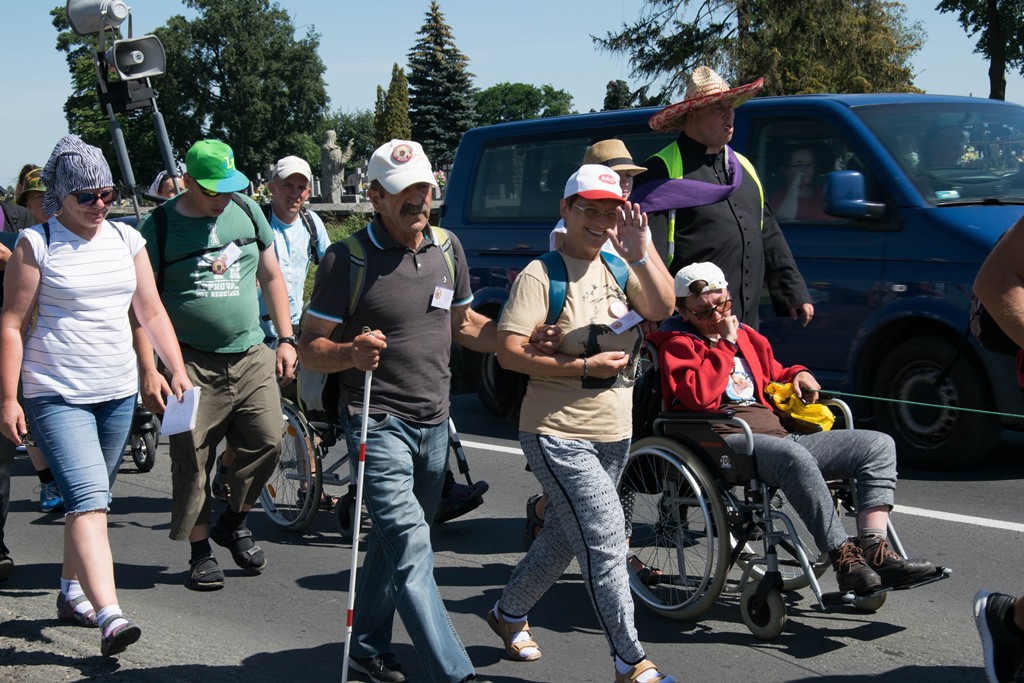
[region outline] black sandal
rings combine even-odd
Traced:
[[[252,539],[252,532],[243,525],[230,533],[217,523],[210,528],[210,538],[219,545],[229,549],[237,566],[243,569],[259,573],[266,567],[267,561],[262,549]]]

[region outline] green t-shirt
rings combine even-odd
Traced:
[[[259,257],[259,248],[254,236],[264,248],[273,247],[273,233],[258,205],[246,196],[242,198],[252,211],[252,216],[232,201],[217,219],[208,217],[192,218],[184,216],[176,210],[180,195],[164,204],[168,221],[167,239],[163,254],[164,280],[161,298],[180,342],[203,351],[223,353],[242,352],[263,341],[264,334],[260,327],[256,274]],[[149,214],[138,228],[147,241],[147,249],[154,272],[158,271],[159,249],[154,218]],[[249,241],[240,248],[240,255],[220,274],[217,262],[226,247],[235,240]],[[181,260],[184,256],[206,249],[206,253]]]

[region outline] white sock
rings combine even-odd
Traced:
[[[66,579],[62,577],[60,580],[61,588],[61,592],[64,596],[66,601],[71,602],[84,595],[80,582],[76,580]],[[84,615],[94,608],[89,600],[85,600],[74,607],[75,613]]]
[[[97,620],[99,624],[103,624],[110,617],[115,617],[111,622],[104,627],[104,636],[108,635],[113,629],[128,621],[123,616],[121,609],[116,603],[104,607],[97,612]]]
[[[501,612],[498,606],[498,602],[496,602],[494,608],[494,613],[498,616],[500,620],[509,623],[523,623],[527,622],[527,616],[516,618],[508,616]],[[530,639],[529,634],[525,631],[519,631],[512,639],[512,643],[516,643]],[[532,656],[540,650],[531,647],[521,649],[520,654],[524,659]]]

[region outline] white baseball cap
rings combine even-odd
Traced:
[[[421,146],[418,142],[392,139],[374,151],[368,163],[367,177],[370,182],[377,180],[389,194],[398,194],[408,187],[418,183],[428,183],[437,188],[430,162]]]
[[[565,186],[563,198],[578,195],[584,198],[596,200],[603,199],[613,199],[623,203],[625,200],[622,195],[619,174],[606,166],[595,164],[584,164],[569,178]]]
[[[683,298],[691,294],[700,294],[728,288],[728,284],[722,270],[712,262],[701,262],[688,265],[677,272],[674,281],[674,289],[676,298]],[[689,288],[693,283],[702,281],[707,284],[698,292],[693,291]]]
[[[302,158],[295,156],[287,156],[277,161],[275,165],[272,177],[285,179],[295,174],[299,174],[305,177],[307,181],[312,182],[312,173],[309,164]]]

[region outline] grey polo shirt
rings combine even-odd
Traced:
[[[362,242],[366,257],[365,282],[361,298],[352,314],[345,318],[350,294],[349,270],[351,262],[345,241],[334,242],[326,251],[319,266],[307,314],[338,323],[331,340],[343,343],[351,341],[364,326],[384,332],[388,346],[373,374],[370,400],[371,412],[388,413],[407,420],[428,424],[439,424],[447,419],[449,408],[451,325],[450,311],[432,305],[437,288],[454,289],[452,307],[466,305],[473,299],[464,251],[455,235],[450,232],[456,271],[456,283],[452,283],[441,249],[427,229],[417,251],[395,243],[381,225],[377,214],[372,223],[354,235]],[[354,369],[341,373],[342,407],[362,405],[364,373]]]

